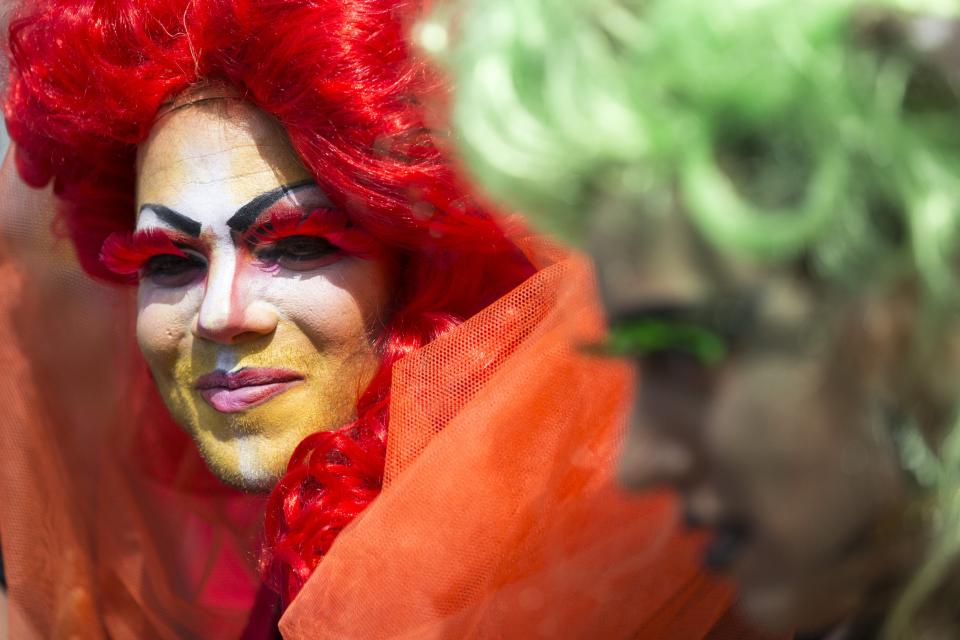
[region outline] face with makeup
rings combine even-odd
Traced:
[[[310,433],[338,428],[355,417],[356,403],[380,365],[374,343],[388,305],[388,286],[384,266],[374,243],[333,207],[298,159],[281,128],[267,115],[238,99],[215,99],[186,105],[159,117],[138,155],[136,232],[130,237],[110,239],[104,247],[105,261],[116,271],[139,275],[137,338],[161,394],[176,421],[192,435],[210,468],[224,481],[247,490],[267,490],[277,481],[296,445]]]
[[[926,425],[946,425],[956,396],[943,381],[956,380],[959,357],[945,340],[937,357],[925,358],[920,368],[910,351],[916,329],[915,288],[908,283],[875,288],[864,282],[847,291],[815,281],[799,264],[761,265],[733,259],[711,249],[681,215],[626,215],[622,210],[596,213],[591,252],[596,259],[613,332],[608,348],[633,358],[639,374],[630,438],[619,467],[624,485],[636,488],[667,485],[679,490],[688,523],[710,533],[706,564],[736,578],[747,614],[771,628],[819,631],[857,615],[881,615],[924,547],[913,481],[904,471],[893,436],[897,422],[908,416]]]

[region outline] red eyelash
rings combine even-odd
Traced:
[[[135,282],[137,274],[150,258],[159,255],[171,255],[186,257],[186,255],[176,242],[189,242],[187,238],[162,229],[148,229],[135,232],[113,232],[103,243],[100,253],[100,261],[107,269],[131,282]]]
[[[304,218],[301,212],[293,210],[280,210],[275,212],[263,223],[247,231],[242,237],[245,241],[256,246],[273,244],[284,238],[296,236],[306,236],[321,237],[345,252],[362,257],[368,258],[378,253],[379,245],[365,232],[357,228],[348,226],[349,221],[343,211],[321,208],[313,211]]]

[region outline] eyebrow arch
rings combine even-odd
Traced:
[[[160,204],[145,203],[140,208],[140,213],[147,209],[152,210],[158,218],[176,229],[185,233],[193,237],[199,237],[201,233],[201,224],[197,221],[191,218]]]
[[[310,179],[285,185],[259,195],[246,204],[239,208],[233,216],[226,223],[230,229],[241,233],[247,230],[257,219],[264,210],[288,194],[299,188],[316,184],[315,180]]]

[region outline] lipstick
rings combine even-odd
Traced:
[[[303,375],[288,370],[273,368],[246,368],[233,372],[218,370],[204,375],[197,379],[195,386],[201,396],[208,404],[221,413],[235,413],[247,410],[264,403],[302,381]]]

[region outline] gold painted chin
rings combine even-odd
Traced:
[[[217,438],[212,431],[202,429],[191,434],[208,467],[217,477],[230,486],[249,492],[269,492],[286,471],[290,457],[297,446],[318,429],[290,430],[277,434],[262,433],[238,436],[226,439]]]
[[[320,352],[290,332],[280,332],[266,344],[258,343],[244,346],[244,351],[233,353],[235,368],[281,366],[286,369],[304,373],[303,381],[290,386],[260,404],[239,412],[223,413],[210,406],[194,386],[199,376],[216,369],[218,351],[211,345],[201,341],[194,344],[188,355],[173,362],[152,363],[151,367],[161,395],[175,422],[191,435],[211,471],[227,484],[248,491],[266,491],[271,489],[285,472],[292,452],[308,436],[317,432],[337,429],[355,420],[357,402],[379,365],[379,360],[370,350],[349,354]]]
[[[329,393],[325,394],[306,382],[292,387],[262,404],[242,412],[221,413],[206,403],[197,391],[191,389],[186,395],[190,406],[188,428],[210,470],[228,485],[249,492],[269,492],[285,472],[291,455],[297,446],[311,433],[337,429],[355,419],[356,398],[343,398],[341,404],[331,404]],[[328,402],[319,401],[326,398]]]
[[[261,436],[245,436],[226,441],[217,439],[210,432],[202,430],[192,435],[202,456],[211,472],[227,485],[245,492],[256,493],[269,493],[285,472],[287,461],[295,443],[287,453],[284,448]]]

